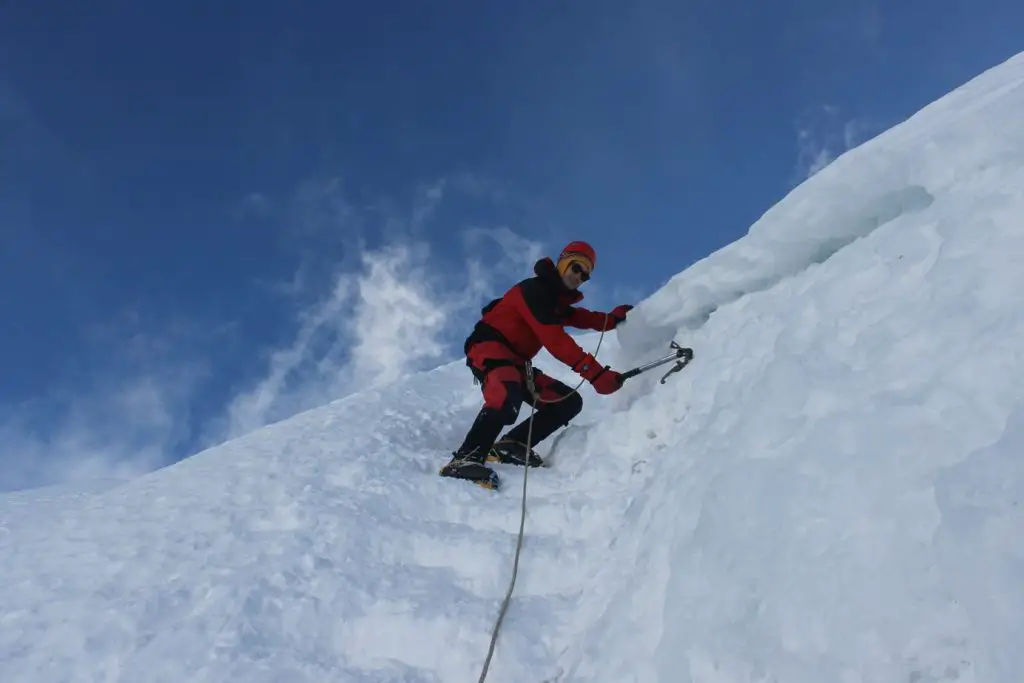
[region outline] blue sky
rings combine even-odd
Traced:
[[[490,3],[342,2],[14,2],[0,4],[0,359],[0,491],[94,476],[127,475],[170,463],[216,442],[352,391],[455,358],[479,306],[527,272],[534,259],[574,238],[592,241],[600,260],[586,302],[596,308],[637,301],[691,263],[737,238],[766,210],[821,165],[1020,50],[1024,5],[1006,0],[885,3],[879,1]]]

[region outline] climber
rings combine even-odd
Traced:
[[[526,362],[533,359],[542,347],[590,383],[599,394],[611,394],[622,386],[621,374],[601,365],[565,332],[564,327],[601,331],[612,330],[625,319],[631,305],[620,305],[608,313],[595,312],[574,305],[584,298],[578,287],[590,278],[596,263],[595,251],[587,242],[573,241],[563,249],[556,263],[549,257],[541,258],[534,266],[535,276],[521,281],[482,309],[482,317],[464,343],[466,362],[482,389],[484,403],[463,442],[440,472],[442,476],[469,479],[487,488],[497,488],[499,478],[484,463],[488,461],[534,466],[544,464],[539,455],[525,447],[530,428],[528,419],[515,426],[500,441],[495,442],[503,426],[515,424],[523,401],[533,402],[528,386]],[[531,445],[535,445],[572,420],[582,410],[582,399],[578,392],[531,366],[533,383],[539,398],[530,436]]]

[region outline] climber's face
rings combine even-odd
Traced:
[[[590,273],[584,264],[578,261],[572,261],[564,271],[562,277],[563,282],[568,289],[575,290],[590,278]]]

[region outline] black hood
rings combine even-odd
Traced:
[[[542,279],[561,282],[561,279],[558,275],[556,267],[553,261],[550,257],[544,257],[537,261],[534,266],[534,274]]]
[[[561,297],[567,297],[571,304],[583,299],[583,294],[577,290],[570,290],[564,283],[553,260],[549,257],[544,257],[537,261],[534,266],[534,273],[541,280],[557,295]]]

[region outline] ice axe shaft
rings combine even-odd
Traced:
[[[665,357],[637,367],[621,374],[623,381],[636,376],[653,368],[661,366],[668,363],[675,362],[675,365],[661,378],[660,383],[664,384],[667,379],[670,375],[683,369],[693,358],[693,350],[686,347],[682,347],[673,340],[669,345],[673,350],[672,354]]]

